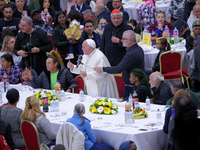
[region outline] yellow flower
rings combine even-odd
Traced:
[[[108,102],[106,102],[106,105],[110,107],[111,108],[112,107],[112,103]]]
[[[40,104],[42,104],[42,100],[40,100]]]
[[[101,101],[99,102],[98,103],[99,106],[103,105],[103,101]]]
[[[92,113],[98,112],[97,111],[97,110],[95,106],[93,106],[92,109]]]
[[[104,113],[106,114],[110,114],[111,110],[110,108],[106,107],[102,108],[104,109]]]
[[[48,100],[51,100],[51,96],[50,97],[49,95]]]
[[[90,104],[89,109],[90,111],[92,108]]]
[[[98,104],[100,102],[98,100],[94,102]]]
[[[48,104],[50,104],[50,100],[48,100]]]

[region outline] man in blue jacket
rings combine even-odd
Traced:
[[[109,67],[95,67],[94,70],[99,73],[104,72],[106,72],[112,74],[121,73],[122,71],[122,77],[124,84],[125,82],[124,94],[123,96],[125,100],[128,96],[130,95],[128,94],[133,92],[133,84],[132,86],[129,80],[131,71],[132,70],[135,68],[138,68],[144,70],[144,53],[141,47],[136,43],[136,39],[134,31],[130,30],[128,30],[123,33],[122,40],[121,40],[123,44],[124,47],[127,47],[127,50],[125,55],[122,60],[117,66]]]

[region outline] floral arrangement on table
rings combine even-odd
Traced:
[[[39,92],[34,94],[34,96],[35,96],[39,99],[41,107],[42,105],[42,96],[44,93],[43,89],[42,88]],[[53,99],[56,99],[56,95],[51,94],[51,92],[46,92],[46,94],[48,97],[48,105],[50,105],[50,101]]]
[[[112,115],[116,114],[118,111],[118,105],[117,105],[111,102],[113,101],[109,100],[108,99],[108,98],[103,99],[105,100],[100,99],[96,100],[93,104],[89,106],[89,111],[91,111],[93,113],[101,114]]]
[[[140,109],[142,108],[138,107],[133,109],[134,115],[134,119],[139,119],[148,117],[148,114],[145,109]]]

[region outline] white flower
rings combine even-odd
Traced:
[[[113,110],[111,112],[113,115],[117,113],[115,112],[117,111]]]
[[[105,102],[103,102],[103,106],[105,106]]]
[[[103,109],[103,106],[101,106],[96,110],[100,113],[102,113]]]
[[[115,103],[112,107],[113,109],[117,108],[117,105]]]

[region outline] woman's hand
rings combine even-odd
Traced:
[[[197,46],[197,42],[198,41],[194,40],[193,45],[193,47],[196,47]]]
[[[161,31],[163,30],[163,24],[159,23],[161,24],[158,24],[157,28]]]
[[[73,39],[70,39],[69,42],[71,45],[77,44],[79,42]]]

